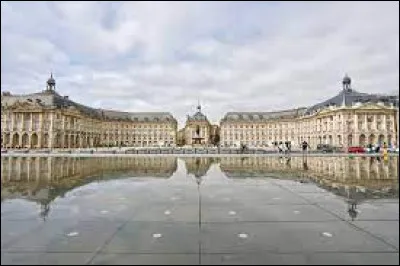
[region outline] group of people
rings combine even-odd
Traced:
[[[278,149],[278,153],[281,154],[290,154],[291,150],[291,142],[287,141],[285,142],[280,142],[276,145]],[[301,146],[303,153],[307,152],[307,151],[310,147],[307,141],[303,141],[301,145]]]
[[[277,144],[278,152],[279,153],[287,154],[290,153],[291,149],[291,143],[289,142],[279,142],[278,146]]]

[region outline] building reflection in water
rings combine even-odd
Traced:
[[[172,157],[141,157],[131,158],[121,157],[99,158],[49,157],[1,157],[1,200],[21,198],[41,204],[41,215],[44,219],[48,214],[50,210],[50,203],[59,196],[63,197],[67,192],[96,180],[112,179],[134,177],[145,177],[170,178],[177,168],[177,159]]]
[[[308,180],[327,190],[345,198],[348,203],[348,213],[353,220],[357,215],[357,205],[366,199],[387,198],[398,198],[398,185],[399,157],[389,157],[388,160],[384,160],[379,157],[294,157],[290,158],[280,157],[251,157],[247,158],[229,157],[220,159],[220,169],[230,178],[263,177],[294,179],[302,182]]]
[[[196,178],[200,178],[206,175],[208,171],[212,164],[217,162],[218,158],[206,157],[185,157],[181,159],[185,162],[185,163],[187,174],[193,174]]]
[[[390,157],[385,161],[379,158],[373,157],[356,157],[352,158],[346,157],[310,157],[306,158],[298,157],[287,158],[271,157],[250,157],[246,158],[232,157],[220,158],[220,168],[230,178],[257,176],[261,177],[268,176],[298,177],[300,175],[306,175],[316,181],[329,184],[333,186],[342,184],[343,185],[364,186],[373,189],[380,189],[385,186],[396,184],[398,179],[398,157]]]
[[[383,198],[398,198],[398,185],[399,157],[391,157],[387,160],[374,157],[294,157],[290,158],[282,157],[225,157],[221,158],[201,157],[184,157],[183,159],[188,174],[193,174],[198,179],[206,175],[212,164],[219,163],[221,171],[229,178],[278,178],[291,179],[295,181],[311,181],[321,187],[345,198],[348,203],[348,214],[354,219],[357,215],[357,205],[366,199]],[[97,180],[101,180],[134,177],[149,177],[170,178],[177,170],[177,159],[173,157],[117,157],[103,158],[43,157],[1,157],[1,200],[21,198],[41,204],[41,214],[44,219],[50,211],[50,205],[53,200],[76,188]]]

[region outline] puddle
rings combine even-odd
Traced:
[[[80,234],[77,232],[71,232],[67,234],[68,237],[72,237],[77,236]]]
[[[162,236],[162,234],[158,233],[154,233],[153,236],[153,238],[161,238]]]
[[[331,233],[327,232],[323,232],[322,235],[326,237],[330,237],[329,238],[333,237],[333,235]]]
[[[238,237],[244,239],[248,238],[248,234],[244,233],[240,233],[239,235],[238,233]]]

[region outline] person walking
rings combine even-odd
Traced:
[[[280,142],[279,145],[279,152],[285,154],[285,150],[283,142]]]
[[[285,142],[286,147],[286,151],[285,149],[287,155],[290,155],[291,149],[291,143],[288,141]]]
[[[384,142],[383,147],[383,153],[382,151],[383,155],[383,159],[386,161],[388,158],[388,144],[387,146],[386,142]]]
[[[304,140],[302,143],[302,147],[303,155],[305,155],[306,154],[309,147],[308,143]]]

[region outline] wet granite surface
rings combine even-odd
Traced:
[[[1,264],[238,264],[399,264],[398,157],[390,157],[387,161],[377,158],[333,158],[328,157],[268,158],[178,158],[172,157],[144,158],[36,158],[2,157],[1,224]]]

